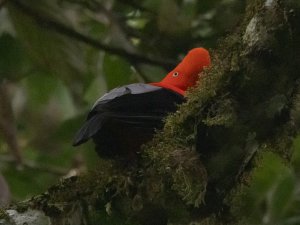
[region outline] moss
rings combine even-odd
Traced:
[[[203,203],[206,190],[207,180],[207,172],[196,150],[195,145],[197,138],[197,128],[200,124],[208,126],[222,126],[226,127],[231,126],[236,117],[233,103],[228,94],[223,91],[229,82],[231,76],[224,76],[225,73],[234,70],[238,67],[236,61],[237,56],[233,54],[228,57],[223,57],[223,53],[216,51],[213,55],[213,67],[202,75],[201,80],[198,85],[190,90],[187,96],[187,102],[180,106],[178,112],[168,117],[166,121],[163,133],[158,133],[151,144],[147,146],[144,153],[145,160],[149,160],[154,163],[147,169],[152,170],[157,170],[158,175],[167,177],[172,182],[171,186],[187,204],[198,206]],[[228,41],[236,42],[238,40],[228,38]],[[212,100],[220,95],[224,96],[216,100]]]
[[[25,202],[20,202],[16,204],[16,211],[20,213],[22,213],[28,210],[29,206],[29,204]]]
[[[255,15],[263,9],[263,4],[264,6],[265,1],[261,0],[248,0],[246,11],[244,19],[244,23],[251,20]],[[244,24],[243,24],[244,26],[246,25]]]
[[[187,96],[187,102],[179,107],[178,112],[168,117],[164,128],[146,148],[144,158],[152,163],[147,169],[169,181],[173,190],[188,204],[201,205],[200,199],[206,199],[207,186],[222,190],[220,196],[221,200],[240,180],[250,180],[249,172],[253,167],[253,159],[258,151],[262,151],[259,146],[268,145],[283,158],[290,158],[291,141],[294,136],[294,125],[289,122],[288,112],[291,108],[289,99],[294,98],[289,89],[293,89],[297,75],[291,78],[288,65],[290,61],[289,56],[285,60],[277,57],[289,51],[281,48],[279,43],[287,40],[289,35],[287,31],[289,25],[284,22],[283,10],[277,0],[271,5],[265,5],[265,1],[252,1],[248,5],[247,13],[244,21],[232,36],[227,37],[217,51],[213,52],[213,67],[204,73],[198,85],[190,90]],[[197,168],[198,172],[194,172],[191,168]],[[204,136],[200,136],[202,131]]]
[[[5,212],[7,211],[1,208],[0,209],[0,220],[2,220],[9,221],[10,219],[10,218],[7,212]]]

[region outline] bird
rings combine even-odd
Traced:
[[[176,111],[179,105],[185,101],[185,96],[187,89],[195,85],[202,71],[211,64],[210,53],[204,48],[198,47],[190,50],[180,63],[163,78],[160,82],[147,83],[136,83],[127,85],[113,89],[98,99],[94,104],[88,115],[86,120],[75,136],[73,142],[73,146],[78,146],[92,139],[95,145],[95,149],[100,157],[128,159],[136,158],[141,150],[141,146],[152,139],[156,131],[163,128],[164,122],[164,118],[169,114]]]

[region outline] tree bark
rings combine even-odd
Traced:
[[[179,111],[168,117],[163,131],[159,132],[151,143],[146,145],[139,164],[130,168],[125,168],[117,162],[102,160],[96,171],[92,171],[85,175],[64,180],[52,187],[48,191],[25,202],[20,203],[1,213],[0,224],[54,224],[58,225],[97,224],[168,224],[189,224],[194,221],[200,224],[234,224],[239,218],[231,214],[231,197],[238,186],[249,178],[253,168],[259,165],[254,159],[265,151],[272,151],[288,161],[291,155],[291,142],[299,127],[299,103],[300,37],[300,7],[296,0],[249,0],[247,6],[244,19],[234,32],[221,42],[220,46],[212,54],[213,60],[212,67],[204,73],[197,87],[190,90],[186,103],[180,106]]]

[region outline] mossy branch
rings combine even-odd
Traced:
[[[42,210],[56,224],[66,224],[66,218],[74,218],[75,214],[81,218],[81,224],[97,224],[101,221],[118,224],[167,224],[189,224],[194,221],[200,224],[227,224],[237,219],[230,211],[230,197],[241,182],[249,182],[249,175],[256,165],[253,158],[265,151],[271,151],[288,160],[291,154],[291,141],[297,130],[295,119],[298,112],[299,97],[300,41],[300,29],[297,22],[300,17],[300,11],[295,1],[271,0],[265,1],[257,0],[248,2],[245,18],[237,29],[221,43],[217,50],[212,51],[213,60],[212,67],[205,71],[196,87],[190,90],[187,97],[187,102],[180,106],[177,112],[167,118],[164,129],[156,135],[153,141],[145,146],[140,163],[134,167],[125,169],[117,162],[102,160],[96,172],[91,172],[85,176],[64,181],[40,196],[33,198],[25,203],[26,207]]]

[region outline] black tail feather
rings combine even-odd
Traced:
[[[85,122],[84,124],[76,134],[73,141],[73,146],[76,146],[81,145],[81,144],[86,142],[100,130],[103,124],[103,116],[99,114],[96,114]]]

